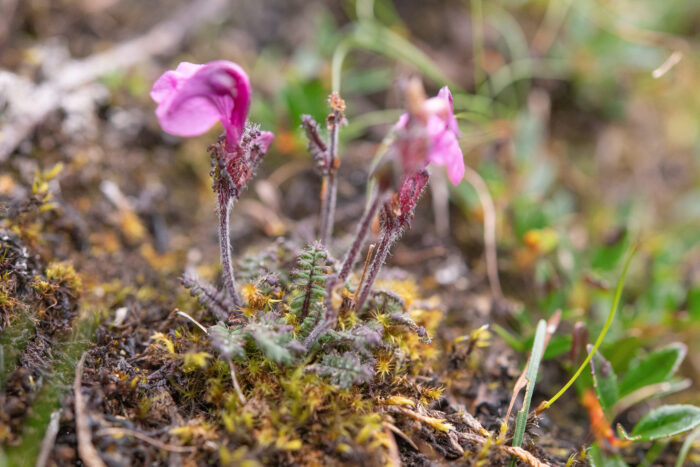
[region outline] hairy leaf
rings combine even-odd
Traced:
[[[619,398],[618,384],[617,379],[611,364],[604,358],[600,352],[596,352],[590,362],[596,394],[603,410],[607,412],[612,408]],[[589,353],[593,348],[589,344],[588,349]]]
[[[370,383],[375,374],[372,360],[366,363],[362,363],[361,359],[356,353],[349,351],[341,354],[334,351],[324,355],[321,362],[314,366],[314,370],[321,376],[330,376],[330,383],[346,389],[356,384]]]
[[[293,273],[293,288],[298,291],[293,295],[289,304],[292,311],[303,320],[307,317],[312,306],[317,303],[322,302],[326,293],[325,288],[325,284],[327,272],[328,254],[324,247],[319,242],[314,242],[305,249],[299,256],[297,260],[297,268]]]
[[[666,381],[672,377],[686,354],[687,348],[683,343],[674,343],[664,348],[654,351],[632,366],[625,375],[620,383],[619,392],[621,397],[645,386]]]
[[[649,441],[672,436],[691,430],[700,424],[700,408],[690,405],[669,405],[656,408],[645,415],[635,426],[631,434],[631,439],[638,441]]]
[[[223,358],[228,359],[239,359],[245,357],[245,342],[246,334],[243,327],[238,327],[231,330],[224,323],[218,323],[217,325],[209,327],[208,333],[212,346],[219,351]]]

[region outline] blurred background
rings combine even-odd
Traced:
[[[327,95],[335,88],[346,101],[349,124],[341,133],[342,159],[338,231],[350,226],[362,208],[365,176],[383,138],[402,110],[397,80],[420,75],[430,95],[447,83],[452,91],[466,161],[484,180],[495,205],[499,273],[504,295],[513,302],[493,330],[519,353],[529,350],[536,321],[562,309],[564,331],[550,343],[548,359],[569,351],[573,322],[585,321],[594,337],[603,324],[625,252],[635,241],[641,245],[629,276],[623,304],[603,349],[619,375],[640,350],[680,340],[690,347],[681,373],[700,384],[700,61],[700,2],[684,0],[439,0],[239,1],[209,0],[1,0],[0,13],[0,198],[7,206],[26,195],[36,172],[63,163],[59,199],[71,230],[68,241],[52,245],[54,255],[75,258],[96,284],[116,280],[139,283],[139,268],[123,271],[137,255],[167,278],[187,267],[213,277],[216,266],[216,237],[206,149],[221,129],[187,142],[161,133],[148,92],[155,78],[181,61],[201,63],[220,58],[238,62],[248,71],[255,90],[250,118],[277,135],[260,175],[237,208],[232,235],[242,245],[252,245],[291,232],[307,237],[314,230],[318,185],[300,126],[300,114],[309,113],[322,122],[327,112]],[[410,267],[412,255],[436,260],[420,274],[467,289],[461,277],[486,284],[481,202],[470,183],[451,187],[438,175],[404,248],[397,250],[392,262]],[[460,249],[465,263],[454,266],[436,244]],[[698,403],[692,390],[676,396],[682,401]],[[459,303],[451,305],[451,320],[461,322]],[[480,312],[483,318],[499,308],[489,304]]]

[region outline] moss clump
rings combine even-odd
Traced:
[[[379,281],[370,301],[360,310],[353,308],[354,278],[334,288],[328,287],[327,278],[337,269],[338,263],[317,245],[309,246],[295,257],[291,248],[276,245],[266,251],[267,265],[251,275],[241,291],[245,301],[242,313],[228,307],[229,320],[208,328],[207,338],[198,330],[186,331],[180,328],[165,334],[155,334],[149,357],[176,363],[180,375],[179,396],[203,408],[205,431],[189,435],[196,437],[212,430],[223,430],[227,435],[218,452],[222,464],[236,464],[244,461],[274,463],[293,458],[323,465],[340,460],[382,464],[391,458],[395,442],[389,426],[395,423],[391,410],[400,408],[414,411],[442,397],[443,388],[436,384],[417,384],[414,377],[421,374],[429,376],[440,353],[430,342],[429,337],[442,318],[439,300],[423,299],[413,279]],[[207,285],[200,285],[195,294],[207,308],[223,306],[205,293]],[[338,311],[338,320],[331,326],[317,331],[324,323],[327,305]],[[443,430],[449,425],[444,419],[434,418],[432,430]],[[243,262],[251,264],[256,260],[251,255]],[[314,342],[308,339],[315,331],[318,337]]]
[[[74,266],[68,262],[55,262],[48,265],[46,269],[46,276],[49,280],[54,281],[71,288],[75,291],[79,291],[82,287],[82,279],[79,274],[75,271]]]

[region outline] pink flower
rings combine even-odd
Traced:
[[[226,134],[226,149],[231,150],[237,146],[244,131],[246,120],[250,105],[251,89],[247,74],[241,67],[231,61],[220,60],[201,65],[183,62],[174,70],[167,71],[155,82],[150,95],[157,104],[156,114],[164,131],[175,135],[187,137],[195,136],[205,133],[218,121],[222,121]],[[263,144],[268,146],[271,141],[272,134],[264,136]]]
[[[424,129],[428,142],[427,149],[415,141],[402,147],[402,153],[409,151],[409,155],[401,154],[405,165],[410,167],[409,171],[415,171],[416,158],[422,159],[423,167],[429,163],[441,166],[446,166],[449,178],[454,185],[458,185],[463,177],[465,169],[463,154],[458,142],[459,132],[457,121],[453,111],[453,101],[449,89],[445,86],[439,92],[437,96],[423,101],[416,115],[402,114],[395,128],[406,130],[414,123],[421,125]]]

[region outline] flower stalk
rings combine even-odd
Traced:
[[[348,278],[367,239],[373,221],[377,213],[380,203],[379,189],[375,185],[370,195],[370,201],[365,210],[356,230],[355,236],[351,245],[343,260],[338,277],[339,281],[343,282]]]
[[[336,93],[332,93],[329,98],[329,102],[332,111],[327,118],[327,127],[329,135],[328,140],[328,148],[325,154],[325,159],[321,196],[321,209],[319,235],[322,245],[326,246],[329,244],[333,229],[335,213],[335,208],[337,200],[337,172],[340,165],[340,161],[338,157],[338,136],[340,126],[346,123],[344,112],[346,107],[343,99]]]
[[[427,170],[422,170],[404,178],[398,191],[384,204],[380,215],[381,239],[364,281],[358,285],[359,293],[355,306],[356,311],[360,311],[371,291],[378,274],[395,242],[400,238],[404,228],[409,227],[415,211],[416,205],[427,185],[429,178]]]
[[[232,251],[229,232],[230,212],[233,203],[233,199],[227,197],[222,190],[218,195],[218,212],[219,224],[218,229],[220,253],[223,277],[225,287],[235,307],[242,307],[242,300],[237,288],[235,280],[232,262]]]

